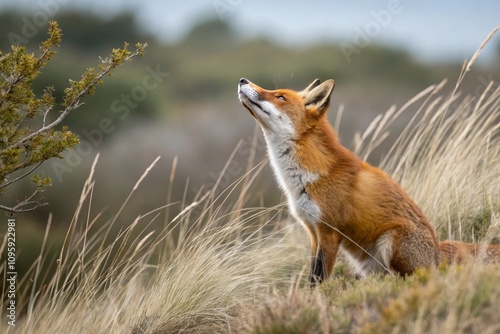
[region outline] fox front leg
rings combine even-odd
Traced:
[[[325,231],[317,230],[316,238],[317,242],[316,247],[312,249],[313,253],[311,264],[311,270],[309,279],[311,287],[314,287],[330,277],[333,272],[333,270],[339,246],[339,237],[329,231],[326,234]]]

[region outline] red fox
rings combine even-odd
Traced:
[[[363,276],[373,272],[392,272],[405,276],[413,273],[419,267],[436,267],[442,259],[449,261],[461,261],[469,254],[475,254],[478,248],[457,242],[438,242],[435,231],[419,208],[397,183],[381,170],[361,160],[353,153],[341,145],[325,114],[329,106],[330,97],[334,88],[334,80],[328,80],[322,83],[317,79],[306,88],[298,92],[286,89],[266,90],[244,78],[239,80],[238,93],[240,101],[262,128],[268,151],[269,159],[279,184],[286,195],[291,213],[306,229],[310,235],[312,255],[310,281],[312,286],[322,282],[332,274],[339,248],[358,275]],[[489,246],[490,253],[500,252],[500,246]]]

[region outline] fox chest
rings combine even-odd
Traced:
[[[278,182],[283,190],[287,198],[289,208],[294,217],[306,224],[313,224],[318,223],[321,219],[322,214],[319,205],[307,192],[307,187],[317,181],[319,176],[302,168],[293,156],[291,148],[286,146],[282,147],[271,147],[269,149],[269,156],[271,164]]]

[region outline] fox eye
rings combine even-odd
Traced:
[[[277,97],[278,99],[282,101],[286,101],[285,97],[281,95]]]

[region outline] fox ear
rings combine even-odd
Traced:
[[[305,89],[301,91],[301,95],[304,96],[305,96],[313,89],[319,85],[320,85],[321,81],[319,79],[315,79],[312,83],[308,85]]]
[[[321,116],[328,108],[331,94],[335,85],[335,81],[330,79],[321,84],[318,85],[305,95],[305,105],[307,110],[315,110]]]

